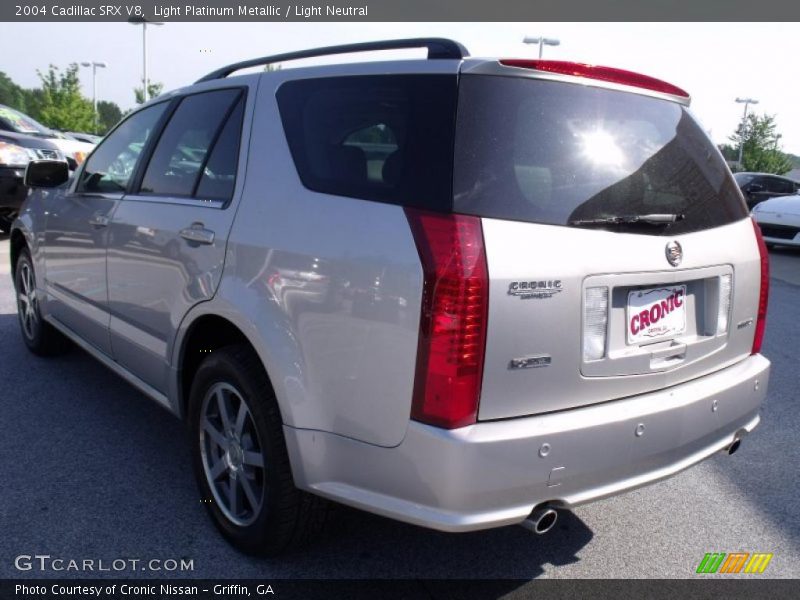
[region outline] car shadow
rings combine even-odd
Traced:
[[[564,565],[578,561],[577,554],[593,537],[591,530],[574,514],[562,511],[554,529],[542,537],[515,526],[473,533],[447,534],[401,523],[335,504],[326,528],[309,547],[278,559],[261,559],[242,555],[227,544],[212,526],[197,492],[192,474],[188,436],[183,424],[76,347],[61,356],[44,359],[29,354],[21,341],[16,314],[0,314],[0,363],[5,373],[0,401],[5,423],[15,423],[0,439],[0,461],[7,486],[0,498],[0,511],[6,523],[0,545],[0,554],[13,557],[28,547],[67,557],[163,557],[193,559],[193,571],[179,576],[258,578],[405,578],[532,579],[543,573],[546,565]],[[49,576],[41,573],[16,571],[8,560],[0,563],[0,577]],[[516,589],[518,582],[507,581],[485,591],[488,598]],[[107,576],[96,572],[59,575],[81,577]],[[158,572],[145,572],[135,577],[164,576]]]
[[[800,301],[800,287],[791,283],[771,278],[767,324],[762,352],[772,363],[767,397],[760,412],[761,422],[751,435],[745,437],[740,448],[732,457],[721,456],[710,461],[715,470],[726,477],[728,481],[739,489],[741,496],[757,507],[759,513],[800,548],[800,505],[797,501],[798,477],[788,474],[787,465],[800,465],[800,447],[797,443],[797,433],[800,429],[800,413],[797,409],[797,367],[800,355],[796,341],[800,336],[800,324],[797,319],[797,306]],[[797,250],[789,249],[787,253],[800,254]]]

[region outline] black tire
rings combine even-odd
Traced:
[[[259,359],[248,346],[233,345],[213,351],[201,364],[194,378],[189,399],[189,421],[194,470],[201,496],[216,526],[230,543],[245,553],[272,556],[303,546],[323,528],[329,504],[323,499],[297,489],[294,484],[283,432],[282,418],[265,370]],[[239,422],[240,402],[244,402],[249,413],[241,419],[244,423],[238,434],[234,433],[235,425],[230,429],[230,437],[223,431],[226,423]],[[239,464],[237,476],[235,463],[243,456],[255,456],[259,451],[263,464],[259,467],[246,459]],[[223,420],[217,393],[221,393],[227,420]],[[260,498],[262,503],[256,510],[248,499],[253,496]],[[228,444],[228,450],[222,454],[223,445],[217,442],[221,433]],[[215,467],[225,468],[214,478]],[[208,426],[216,429],[214,435],[206,432]],[[244,493],[245,482],[250,490],[251,497]],[[236,490],[231,508],[231,487]]]
[[[14,276],[15,291],[17,302],[17,309],[23,341],[31,352],[39,356],[51,356],[63,353],[69,348],[69,342],[65,337],[42,318],[38,297],[36,293],[36,283],[34,267],[28,249],[23,249],[18,256]],[[32,288],[33,295],[29,294]]]

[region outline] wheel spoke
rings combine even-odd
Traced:
[[[230,417],[228,413],[227,404],[225,400],[223,389],[221,388],[216,391],[215,395],[217,402],[218,410],[222,421],[224,432],[227,434],[231,429],[231,424]]]
[[[204,430],[215,444],[224,450],[227,446],[227,441],[223,433],[218,430],[208,419],[208,418],[204,416],[202,425]]]
[[[237,516],[239,511],[238,506],[239,499],[238,496],[238,484],[236,475],[230,472],[228,481],[229,483],[227,492],[228,490],[229,509],[234,516]]]
[[[244,464],[260,468],[264,468],[264,462],[263,457],[261,453],[256,451],[244,450],[243,453],[243,460]]]
[[[22,269],[22,276],[21,280],[22,286],[26,296],[30,293],[30,273],[29,269],[26,264]]]
[[[227,466],[225,462],[222,458],[219,458],[215,464],[210,468],[210,473],[212,480],[215,480],[226,471]]]
[[[243,432],[244,426],[248,412],[247,408],[244,401],[240,399],[234,430],[237,435],[240,439]]]
[[[250,481],[247,477],[241,477],[237,479],[240,481],[241,485],[252,511],[256,511],[259,505],[259,498],[257,498]]]

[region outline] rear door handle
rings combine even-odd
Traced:
[[[109,217],[101,213],[95,213],[89,220],[89,224],[94,227],[97,228],[107,227],[109,225],[110,221]]]
[[[189,227],[180,230],[179,235],[186,240],[198,244],[213,244],[215,237],[214,231],[205,228],[202,222],[195,222]]]

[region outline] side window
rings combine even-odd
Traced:
[[[88,160],[84,168],[76,192],[120,193],[124,192],[132,175],[139,156],[146,142],[166,107],[168,103],[163,102],[144,109],[132,115],[103,140]]]
[[[211,152],[204,169],[195,195],[200,199],[230,200],[233,194],[238,163],[239,149],[244,107],[244,97],[241,97],[230,115]]]
[[[363,154],[367,169],[367,179],[374,182],[387,183],[382,172],[388,158],[398,150],[398,146],[395,133],[389,125],[382,122],[370,125],[350,134],[343,142],[343,146],[347,147],[358,148]]]
[[[182,100],[173,114],[158,141],[143,178],[139,193],[169,196],[192,196],[206,162],[207,156],[221,129],[233,103],[241,94],[241,90],[228,89],[189,95]]]
[[[457,82],[454,75],[373,75],[297,80],[283,84],[276,94],[285,135],[300,179],[306,188],[319,192],[437,210],[446,210],[452,205],[452,170]]]
[[[794,187],[792,183],[788,180],[775,178],[771,180],[769,187],[770,191],[775,193],[784,194],[788,194],[794,192]]]

